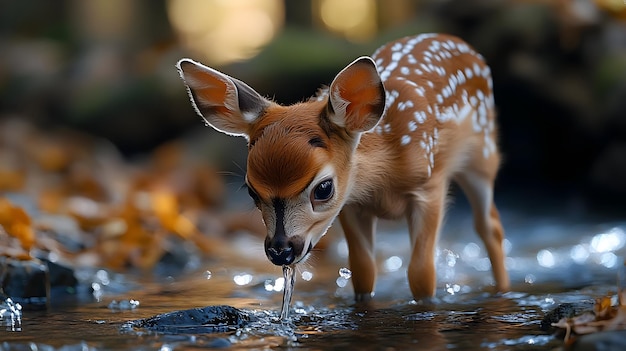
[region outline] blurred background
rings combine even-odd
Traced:
[[[149,153],[163,143],[184,139],[191,149],[215,168],[240,174],[245,166],[245,140],[227,137],[205,127],[193,110],[174,65],[181,57],[190,57],[247,82],[262,94],[286,105],[313,95],[320,84],[329,84],[336,73],[357,56],[370,54],[380,45],[392,39],[424,32],[447,32],[465,39],[484,55],[492,68],[501,135],[500,145],[505,159],[498,182],[499,194],[536,204],[538,196],[561,206],[587,211],[623,211],[626,207],[626,23],[626,2],[622,0],[305,0],[297,1],[275,0],[68,0],[62,1],[0,0],[0,127],[6,136],[27,126],[47,132],[68,129],[110,141],[126,160]],[[11,167],[10,156],[0,157],[0,173]]]

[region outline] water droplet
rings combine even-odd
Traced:
[[[241,286],[249,284],[252,281],[253,277],[252,275],[247,273],[242,273],[244,274],[238,274],[233,277],[233,281],[238,285]]]
[[[338,287],[342,288],[346,286],[348,282],[348,279],[344,278],[340,276],[336,279],[336,283]]]
[[[111,282],[110,281],[108,273],[106,270],[98,270],[96,273],[96,278],[98,279],[99,283],[106,286],[107,285]]]
[[[402,267],[403,261],[399,256],[392,256],[387,259],[386,259],[384,263],[384,267],[387,272],[393,272],[398,270]]]
[[[285,286],[284,287],[285,280],[283,277],[279,277],[274,280],[270,279],[267,279],[264,283],[265,290],[270,292],[272,291],[279,292],[283,290]]]
[[[301,274],[302,279],[306,281],[310,281],[313,277],[313,273],[309,271],[303,271]]]
[[[525,283],[532,284],[536,281],[536,276],[532,274],[527,274],[525,277]]]
[[[446,292],[451,295],[454,295],[460,291],[461,289],[460,285],[456,284],[446,284]]]
[[[340,277],[347,280],[351,278],[352,272],[347,268],[343,267],[339,269],[339,273]]]
[[[206,270],[204,274],[204,275],[207,280],[210,279],[211,279],[212,275],[212,272],[208,270]]]
[[[453,251],[449,250],[445,249],[447,250],[444,250],[446,263],[448,267],[454,267],[456,264],[457,257],[458,257]]]

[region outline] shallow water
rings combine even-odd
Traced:
[[[21,323],[4,326],[0,333],[0,350],[191,350],[230,347],[234,349],[362,350],[425,349],[551,350],[562,345],[561,340],[540,330],[539,324],[545,312],[564,302],[586,302],[616,291],[616,279],[626,253],[626,222],[586,217],[562,211],[550,216],[528,214],[520,211],[501,212],[507,232],[507,262],[514,291],[501,295],[489,294],[492,281],[489,264],[481,244],[473,231],[469,211],[461,205],[452,210],[441,238],[437,257],[438,287],[436,298],[425,303],[412,301],[405,275],[408,238],[401,224],[382,223],[377,241],[379,270],[376,293],[372,303],[366,306],[353,306],[345,243],[338,234],[325,251],[316,251],[311,259],[296,268],[296,282],[289,318],[281,322],[280,315],[285,281],[282,270],[266,261],[261,239],[242,235],[234,239],[235,255],[228,258],[203,262],[200,268],[176,276],[152,277],[137,274],[117,275],[103,270],[91,275],[98,289],[92,301],[70,304],[56,303],[47,311],[22,311]],[[245,327],[215,334],[183,335],[162,335],[124,328],[124,322],[171,311],[220,304],[238,307],[257,318]]]

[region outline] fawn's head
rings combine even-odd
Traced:
[[[347,66],[336,76],[326,93],[309,101],[289,106],[281,106],[264,98],[243,82],[188,59],[180,60],[177,66],[187,87],[195,110],[215,129],[227,134],[245,137],[248,141],[248,152],[246,182],[251,196],[262,214],[267,230],[265,249],[267,257],[276,265],[288,265],[300,262],[319,241],[340,211],[350,191],[352,157],[362,133],[373,128],[382,117],[385,105],[385,92],[374,63],[370,58],[362,57]]]

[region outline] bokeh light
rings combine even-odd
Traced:
[[[550,250],[546,249],[542,249],[544,250],[540,250],[537,254],[537,260],[540,266],[548,268],[555,266],[556,262],[555,258],[553,254]]]
[[[284,21],[284,6],[282,1],[276,0],[216,0],[212,1],[196,0],[170,0],[167,4],[168,14],[171,24],[178,34],[181,44],[208,64],[221,65],[250,58],[257,54],[263,46],[270,42],[282,26]]]
[[[347,39],[353,41],[364,41],[370,39],[376,34],[377,28],[376,22],[377,13],[376,0],[345,0],[341,1],[331,0],[318,0],[313,2],[313,12],[317,13],[322,25],[331,31],[341,35]]]

